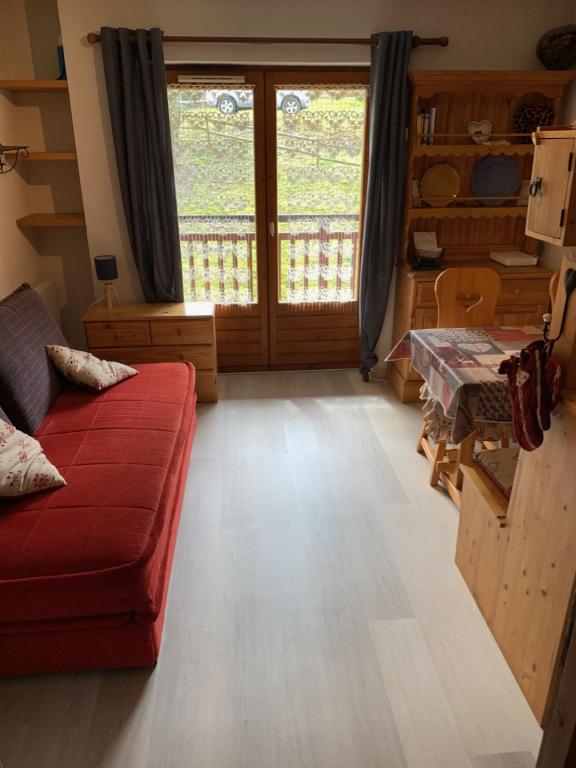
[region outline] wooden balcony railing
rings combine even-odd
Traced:
[[[359,241],[359,216],[353,215],[336,215],[284,215],[279,217],[277,239],[279,244],[280,290],[280,301],[290,303],[313,303],[350,301],[354,300]],[[255,217],[247,215],[224,216],[216,215],[197,216],[186,215],[179,218],[185,294],[187,300],[209,300],[219,304],[250,304],[257,301],[257,270]]]

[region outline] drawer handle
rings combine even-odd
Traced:
[[[531,197],[535,197],[541,189],[543,181],[542,177],[537,177],[530,183],[529,190],[529,194]]]

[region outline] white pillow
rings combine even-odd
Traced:
[[[55,345],[48,345],[46,349],[51,360],[62,374],[72,382],[96,390],[102,390],[107,388],[137,374],[137,370],[121,363],[101,360],[88,352]]]
[[[54,465],[50,463],[45,455],[39,442],[30,436],[18,430],[13,426],[0,419],[0,497],[16,497],[66,485],[66,482]]]

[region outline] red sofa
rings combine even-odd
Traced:
[[[35,436],[67,481],[66,487],[15,500],[3,500],[0,515],[0,674],[19,674],[73,670],[154,665],[158,657],[168,587],[195,423],[194,367],[187,363],[136,365],[141,373],[99,394],[68,387],[56,397]]]

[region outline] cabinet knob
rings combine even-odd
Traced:
[[[543,181],[542,177],[537,177],[530,183],[529,190],[529,195],[532,197],[536,197],[542,186]]]

